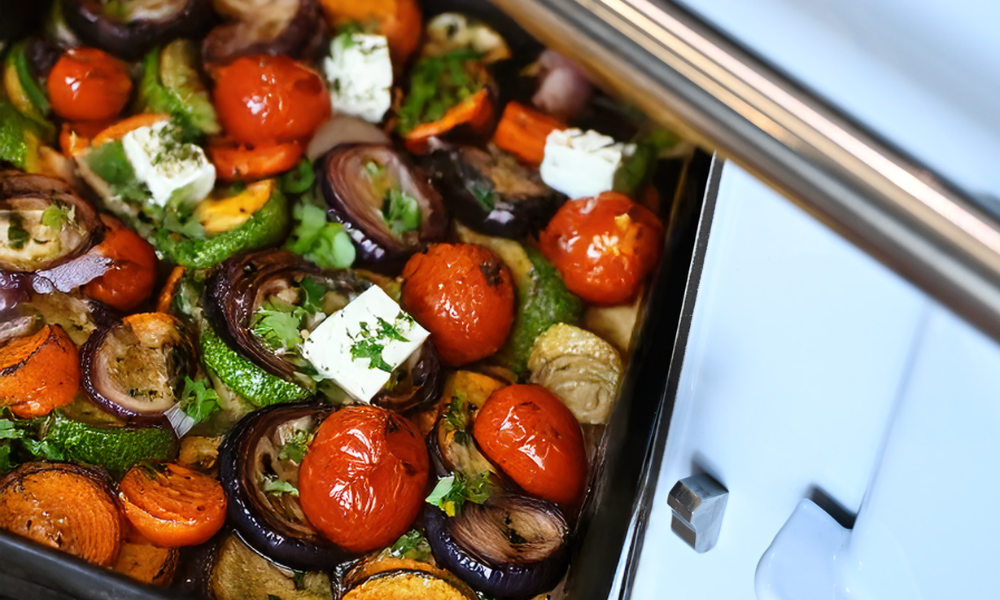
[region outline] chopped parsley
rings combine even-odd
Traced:
[[[494,210],[496,205],[495,198],[495,191],[487,187],[479,184],[473,183],[469,189],[478,202],[486,209],[490,211]]]
[[[11,213],[7,233],[8,242],[11,248],[19,250],[23,248],[25,243],[30,239],[30,234],[23,226],[23,220],[19,214]]]
[[[465,443],[470,439],[468,429],[467,397],[463,391],[459,391],[452,399],[444,416],[444,425],[455,432],[455,441],[459,443]]]
[[[311,436],[309,432],[301,430],[296,430],[290,438],[283,444],[278,456],[282,460],[291,460],[297,463],[301,463],[305,456],[307,451]]]
[[[353,343],[350,350],[353,360],[369,358],[369,368],[381,370],[388,373],[393,371],[392,366],[386,363],[382,355],[387,341],[395,341],[408,342],[399,329],[400,324],[406,322],[407,315],[401,312],[397,317],[395,323],[389,323],[380,317],[376,317],[378,326],[377,331],[372,331],[368,323],[364,322],[359,323],[360,330],[357,335],[352,337]]]
[[[69,222],[72,218],[73,209],[68,210],[53,203],[43,211],[41,217],[41,222],[43,226],[53,229],[60,229],[64,223]]]
[[[393,187],[386,194],[383,201],[382,214],[387,225],[394,236],[398,237],[407,232],[416,230],[420,226],[421,212],[417,200],[404,192],[398,187]]]
[[[299,491],[294,485],[287,481],[281,480],[274,476],[265,476],[263,480],[263,492],[276,495],[287,494],[297,497],[299,496]]]
[[[301,305],[303,309],[310,313],[315,314],[323,311],[323,299],[327,291],[324,286],[311,277],[305,277],[299,283],[301,291]]]
[[[196,381],[185,375],[184,388],[181,395],[180,406],[181,410],[196,423],[200,423],[206,420],[220,410],[219,397],[215,390],[203,380]]]
[[[287,248],[323,269],[349,268],[355,259],[356,250],[350,237],[343,229],[342,224],[328,222],[325,209],[319,206],[308,196],[303,196],[302,200],[293,207],[293,214],[296,224],[286,244]]]
[[[273,350],[289,350],[294,348],[303,341],[300,330],[303,318],[307,315],[305,309],[276,299],[265,301],[255,314],[251,331],[268,346]]]
[[[59,445],[50,440],[40,439],[40,433],[39,428],[45,423],[47,419],[36,419],[14,420],[0,417],[0,475],[23,463],[38,460],[47,460],[60,461],[65,460],[63,448]]]
[[[399,132],[404,135],[419,125],[440,120],[448,110],[483,87],[482,77],[478,76],[480,69],[478,61],[481,55],[474,51],[462,49],[450,52],[441,56],[429,56],[421,58],[412,68],[409,91],[399,113]]]
[[[287,194],[301,194],[309,190],[313,187],[315,180],[315,176],[312,162],[307,158],[303,158],[294,169],[284,174],[281,178],[280,183],[282,191]]]
[[[149,199],[151,195],[147,187],[139,181],[125,154],[123,146],[120,140],[114,140],[91,149],[86,158],[88,167],[103,180],[108,183],[112,193],[124,201],[142,203]]]
[[[469,478],[459,472],[447,477],[440,479],[430,495],[426,498],[426,502],[443,510],[449,517],[453,517],[460,513],[463,506],[466,502],[472,502],[476,504],[483,504],[493,493],[489,472],[485,472]]]
[[[431,556],[431,551],[429,543],[422,533],[415,529],[411,529],[400,537],[388,550],[387,553],[390,557],[422,561],[428,560]]]

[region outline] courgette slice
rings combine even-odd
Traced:
[[[197,45],[189,40],[177,39],[160,49],[151,50],[143,59],[143,72],[139,88],[139,107],[149,112],[169,113],[179,120],[186,137],[192,138],[220,133],[221,129],[212,103],[197,67],[200,62]]]
[[[4,84],[9,98],[20,111],[31,118],[43,123],[51,108],[47,96],[31,73],[25,52],[25,42],[22,41],[12,47],[6,58],[4,72]]]
[[[150,427],[139,428],[92,425],[72,420],[56,409],[45,430],[42,440],[51,442],[61,447],[66,458],[87,464],[102,466],[115,478],[120,478],[133,466],[144,460],[173,460],[178,454],[178,440],[170,428]]]
[[[279,403],[296,401],[308,398],[312,394],[302,387],[266,372],[232,349],[208,327],[201,334],[201,350],[205,366],[233,391],[256,406],[261,407]]]
[[[265,180],[251,185],[238,195],[228,198],[209,198],[198,205],[194,214],[209,235],[201,239],[188,238],[161,228],[157,238],[157,247],[180,265],[194,269],[205,269],[210,268],[237,254],[278,244],[284,239],[289,223],[289,216],[286,198],[273,180]]]

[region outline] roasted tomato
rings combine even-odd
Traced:
[[[108,215],[100,215],[107,229],[104,239],[95,251],[112,260],[111,268],[103,275],[86,284],[83,291],[88,296],[123,311],[133,310],[151,296],[157,277],[157,258],[153,247],[134,232],[126,228],[116,219]]]
[[[370,0],[362,2],[355,0],[319,0],[329,22],[336,28],[351,23],[377,24],[376,31],[386,37],[394,61],[400,64],[405,63],[419,44],[422,32],[422,14],[419,2],[415,0]]]
[[[514,291],[509,270],[495,254],[483,247],[470,244],[439,244],[410,258],[403,271],[402,299],[409,313],[433,335],[442,362],[449,366],[458,366],[479,360],[496,352],[504,343],[514,320]]]
[[[299,476],[300,503],[307,518],[323,535],[344,549],[360,553],[388,546],[407,530],[421,509],[429,471],[429,460],[425,444],[415,426],[397,413],[372,406],[357,406],[340,409],[322,422],[301,465]]]
[[[320,125],[328,119],[331,113],[331,103],[325,84],[318,73],[286,56],[248,56],[239,58],[221,69],[214,92],[214,103],[224,129],[234,141],[245,144],[268,144],[308,140]]]
[[[53,110],[62,118],[73,121],[90,121],[110,119],[118,115],[128,101],[132,90],[132,83],[126,66],[123,62],[96,48],[75,48],[67,51],[54,65],[47,79],[47,88]]]
[[[621,304],[630,300],[635,294],[641,282],[658,262],[662,247],[663,228],[658,218],[650,211],[618,193],[606,192],[596,197],[571,201],[563,205],[540,236],[540,250],[559,270],[568,289],[589,302],[605,305]]]
[[[493,392],[476,417],[473,429],[474,437],[481,450],[524,490],[543,499],[562,504],[573,504],[580,500],[585,486],[588,466],[581,429],[574,416],[555,395],[539,385],[519,384],[505,387]]]

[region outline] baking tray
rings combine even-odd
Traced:
[[[599,461],[574,539],[573,556],[564,589],[566,600],[605,600],[612,596],[627,598],[634,567],[631,560],[640,544],[655,478],[656,451],[662,444],[671,410],[669,367],[675,354],[683,353],[685,292],[697,283],[697,246],[707,227],[699,229],[701,223],[710,217],[715,189],[710,183],[721,166],[712,156],[697,149],[682,159],[662,162],[656,177],[668,220],[664,257],[646,292],[640,322],[620,394],[598,451]],[[174,600],[191,597],[174,590],[150,587],[25,539],[0,531],[0,600],[122,600],[147,599]],[[424,0],[423,5],[428,15],[454,10],[475,14],[491,24],[507,38],[515,54],[538,52],[542,46],[497,8],[485,0]],[[11,30],[12,0],[0,0],[1,29]],[[31,13],[17,27],[31,27]],[[35,5],[40,13],[48,3]]]

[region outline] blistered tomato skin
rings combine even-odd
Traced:
[[[574,416],[557,397],[542,386],[531,384],[518,384],[502,388],[492,393],[474,421],[473,432],[476,442],[487,457],[502,468],[504,472],[528,493],[559,504],[574,505],[581,499],[585,487],[588,467],[581,429]]]
[[[321,424],[301,465],[299,480],[300,504],[310,522],[328,539],[348,551],[360,553],[388,546],[406,532],[422,507],[429,470],[429,459],[424,441],[412,423],[396,413],[372,406],[353,406],[336,411]]]
[[[620,304],[630,301],[635,295],[642,281],[657,264],[662,250],[663,238],[663,225],[651,211],[618,193],[606,192],[596,197],[570,201],[563,205],[540,236],[540,250],[560,272],[568,289],[588,302],[604,305]]]
[[[328,119],[331,113],[330,98],[323,80],[318,73],[286,56],[246,56],[237,59],[220,70],[214,93],[214,103],[223,127],[228,135],[237,142],[250,145],[280,143],[308,140],[320,125]]]
[[[102,221],[107,228],[105,238],[95,251],[113,261],[108,271],[103,275],[87,283],[83,289],[84,294],[120,310],[126,311],[133,310],[151,296],[156,283],[158,261],[153,247],[138,235],[124,226],[116,219],[108,215],[101,215]]]
[[[402,298],[407,311],[432,334],[442,362],[448,366],[458,366],[482,359],[500,349],[507,337],[514,319],[514,291],[510,272],[501,260],[488,249],[472,244],[438,244],[410,258],[403,270]]]
[[[118,115],[128,101],[132,90],[132,83],[126,66],[123,62],[96,48],[78,48],[68,50],[54,65],[47,79],[46,86],[53,109],[60,117],[72,121],[92,121],[110,119]]]

